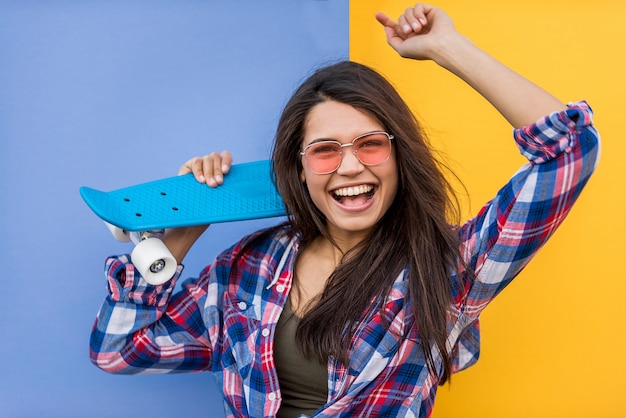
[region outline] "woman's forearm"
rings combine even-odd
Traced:
[[[516,128],[530,124],[542,117],[553,112],[566,109],[566,105],[548,92],[515,72],[473,44],[469,39],[458,33],[453,33],[439,39],[435,49],[434,61],[462,79],[484,97]]]
[[[165,234],[162,239],[162,240],[176,260],[180,264],[183,260],[193,245],[209,226],[207,225],[201,225],[192,227],[178,228],[166,230]]]

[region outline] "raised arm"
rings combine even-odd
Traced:
[[[397,22],[380,12],[376,16],[377,20],[383,25],[389,45],[403,57],[418,60],[431,60],[461,78],[485,98],[516,128],[531,124],[547,114],[568,108],[562,102],[540,87],[510,69],[483,51],[456,30],[451,19],[441,10],[429,5],[417,4],[399,17]]]

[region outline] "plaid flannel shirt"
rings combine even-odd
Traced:
[[[148,285],[125,256],[109,258],[106,263],[109,294],[98,315],[91,337],[91,359],[99,367],[111,373],[157,373],[199,371],[212,371],[224,396],[227,417],[275,417],[281,403],[281,393],[273,358],[273,340],[277,323],[290,290],[299,243],[298,238],[285,228],[277,228],[272,235],[248,251],[233,265],[234,257],[250,237],[245,238],[223,253],[195,279],[185,281],[176,295],[173,290],[183,268],[179,266],[173,280],[158,286]],[[584,101],[570,105],[568,110],[551,114],[534,124],[514,131],[514,137],[521,151],[529,160],[475,217],[459,228],[463,257],[474,271],[474,276],[463,273],[452,277],[453,293],[448,318],[448,346],[453,356],[453,371],[459,371],[475,363],[479,353],[479,313],[522,269],[562,222],[596,166],[600,140],[592,124],[592,111]],[[408,302],[406,270],[397,277],[383,313],[375,313],[358,325],[352,341],[349,365],[343,365],[330,358],[328,364],[328,401],[314,415],[320,417],[426,417],[431,414],[440,374],[428,371]],[[441,358],[436,357],[437,366],[441,372]]]

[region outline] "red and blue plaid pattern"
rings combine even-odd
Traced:
[[[230,417],[274,417],[280,407],[281,395],[272,355],[275,328],[290,289],[299,242],[289,230],[281,228],[249,250],[235,262],[235,257],[251,237],[246,238],[222,254],[194,280],[187,280],[178,294],[172,292],[182,269],[178,269],[174,280],[160,286],[148,285],[124,256],[107,259],[106,267],[109,294],[99,313],[91,338],[91,358],[98,367],[112,373],[156,373],[198,371],[212,371],[223,391],[226,414]],[[486,306],[523,268],[563,221],[596,166],[599,148],[598,134],[592,125],[592,111],[585,102],[577,102],[566,111],[552,114],[530,126],[514,131],[514,137],[522,152],[529,160],[475,217],[459,228],[462,245],[462,255],[476,275],[462,273],[453,277],[453,297],[448,317],[449,329],[448,347],[453,354],[455,372],[476,363],[479,353],[479,315]],[[396,279],[393,290],[385,302],[384,321],[377,312],[359,324],[352,343],[349,365],[342,365],[330,358],[328,365],[328,402],[314,415],[321,417],[385,416],[390,417],[428,417],[432,410],[440,374],[429,373],[414,323],[410,303],[403,297],[408,293],[404,271]]]

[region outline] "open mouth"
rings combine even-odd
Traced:
[[[356,205],[364,203],[372,199],[375,192],[375,187],[370,184],[358,185],[360,186],[347,187],[336,189],[331,192],[332,197],[338,202],[344,204],[352,205]]]

